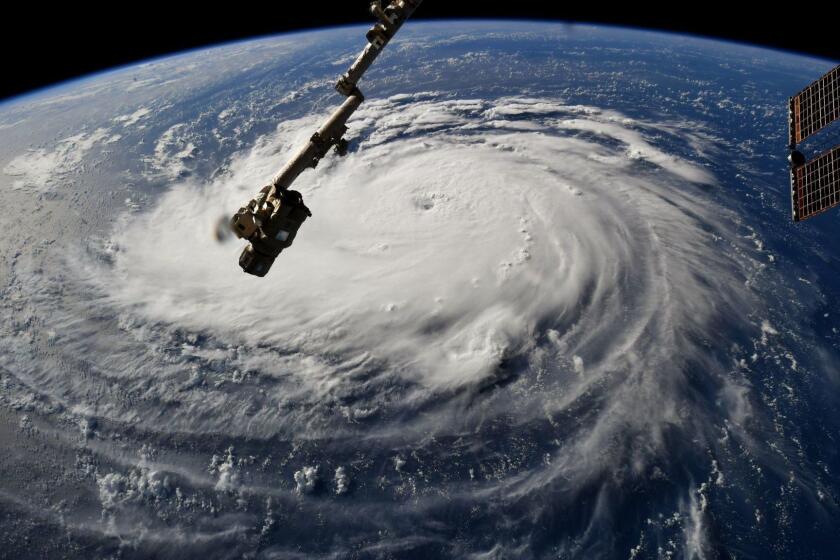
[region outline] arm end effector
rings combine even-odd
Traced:
[[[281,251],[292,245],[298,230],[302,224],[311,214],[298,191],[288,190],[277,190],[269,186],[261,190],[260,194],[237,212],[231,220],[231,230],[239,237],[248,240],[249,244],[240,255],[239,265],[247,273],[260,277],[264,277]]]

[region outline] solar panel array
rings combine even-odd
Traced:
[[[790,144],[794,146],[829,124],[840,118],[840,66],[833,69],[790,99]]]
[[[793,208],[793,217],[795,221],[800,221],[840,204],[840,145],[806,163],[791,169]]]

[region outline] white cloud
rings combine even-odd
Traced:
[[[334,479],[335,483],[335,493],[338,495],[346,494],[349,490],[350,484],[350,478],[346,470],[342,465],[336,468]]]
[[[119,116],[113,119],[115,122],[120,124],[125,127],[130,127],[152,114],[152,110],[147,107],[140,107],[139,109],[129,114]]]
[[[233,448],[228,448],[224,456],[213,455],[209,469],[211,473],[215,473],[218,477],[216,482],[215,489],[219,491],[231,491],[238,487],[239,481],[239,473],[236,465]]]
[[[308,494],[313,492],[319,480],[319,466],[305,466],[294,473],[294,478],[296,486],[296,491],[300,494]],[[338,473],[335,474],[338,478]]]
[[[100,501],[104,510],[111,510],[124,503],[145,500],[155,501],[167,498],[171,491],[171,484],[168,477],[162,473],[145,467],[132,469],[126,476],[115,472],[96,477]]]
[[[144,174],[148,177],[163,177],[171,180],[179,177],[188,169],[187,164],[195,155],[197,150],[195,144],[188,136],[185,123],[181,123],[172,126],[163,132],[155,143],[153,154],[143,160],[148,166]]]
[[[71,175],[81,170],[88,154],[96,145],[108,139],[109,131],[104,128],[99,128],[89,133],[83,132],[57,142],[54,147],[33,149],[14,158],[3,168],[3,173],[14,178],[11,188],[18,189],[25,189],[42,192],[61,187]]]

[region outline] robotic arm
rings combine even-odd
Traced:
[[[340,156],[347,152],[347,142],[343,137],[347,129],[346,122],[365,99],[356,84],[397,31],[423,0],[392,0],[384,9],[380,1],[371,2],[370,11],[379,20],[367,33],[368,44],[346,72],[339,79],[335,87],[338,92],[347,97],[345,101],[313,135],[305,146],[292,158],[260,193],[245,206],[239,209],[230,221],[231,228],[237,237],[247,240],[249,244],[241,253],[239,264],[245,272],[260,277],[265,276],[281,251],[291,246],[299,228],[311,213],[304,203],[300,193],[289,188],[298,176],[309,167],[314,168],[332,147]]]

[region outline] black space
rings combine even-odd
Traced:
[[[2,43],[0,98],[8,97],[93,72],[177,51],[255,36],[324,26],[370,22],[366,0],[344,0],[325,2],[277,0],[271,3],[239,2],[211,2],[188,6],[174,3],[110,3],[106,6],[67,4],[62,7],[53,7],[46,3],[24,7],[5,22]],[[641,6],[613,7],[607,3],[595,2],[570,7],[561,2],[494,2],[425,0],[414,19],[484,18],[531,19],[619,25],[673,31],[721,38],[810,54],[840,61],[839,25],[829,17],[811,19],[788,7],[772,10],[767,3],[756,9],[739,8],[737,3],[670,3],[668,9]]]

